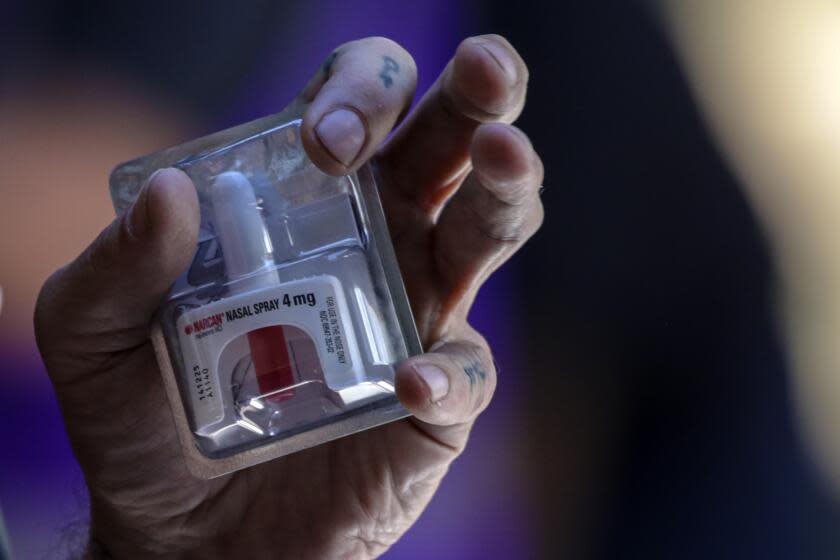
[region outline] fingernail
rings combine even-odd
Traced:
[[[449,379],[445,372],[436,366],[429,364],[419,364],[414,366],[414,369],[427,386],[430,394],[430,401],[437,402],[443,399],[449,393]]]
[[[164,169],[158,169],[147,179],[140,191],[136,199],[128,211],[126,219],[129,232],[133,238],[139,238],[145,235],[148,231],[150,226],[146,203],[148,187]]]
[[[364,144],[366,135],[364,126],[358,115],[353,111],[346,109],[338,109],[325,115],[316,127],[315,132],[320,141],[330,153],[332,157],[346,166],[350,166],[358,156]]]
[[[518,77],[516,62],[506,48],[493,41],[483,41],[478,44],[493,58],[503,71],[510,85],[516,84]]]

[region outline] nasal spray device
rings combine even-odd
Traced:
[[[197,250],[191,265],[174,284],[158,315],[151,335],[188,466],[195,475],[208,479],[407,416],[394,393],[394,366],[422,350],[391,245],[373,174],[367,165],[352,175],[334,177],[321,173],[307,158],[300,139],[300,122],[280,114],[255,121],[122,164],[111,174],[110,189],[117,213],[130,208],[148,177],[159,168],[176,166],[188,174],[195,185],[202,215]]]

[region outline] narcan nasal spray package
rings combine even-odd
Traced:
[[[174,285],[157,315],[152,338],[188,464],[194,475],[210,478],[407,416],[394,394],[395,365],[422,351],[389,237],[372,170],[367,165],[352,175],[335,177],[324,174],[309,161],[301,144],[300,123],[278,114],[122,164],[111,175],[110,190],[118,214],[129,209],[149,176],[159,168],[178,167],[190,176],[197,190],[202,218],[194,261]]]

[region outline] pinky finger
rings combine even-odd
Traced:
[[[456,427],[472,421],[489,404],[496,386],[496,370],[488,347],[477,333],[474,340],[463,340],[443,342],[433,347],[433,351],[407,360],[398,368],[396,383],[397,395],[405,407],[419,420],[430,425],[445,427]]]

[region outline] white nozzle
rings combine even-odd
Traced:
[[[274,264],[271,242],[267,231],[251,184],[241,172],[229,171],[217,176],[211,190],[211,197],[214,219],[214,224],[222,249],[227,275],[229,281],[251,274]]]

